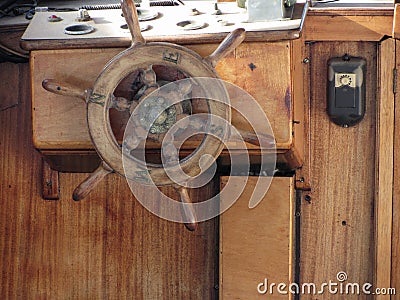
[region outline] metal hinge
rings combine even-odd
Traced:
[[[393,68],[393,93],[396,94],[397,92],[397,81],[398,75],[396,67],[394,70]]]

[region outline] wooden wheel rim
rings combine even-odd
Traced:
[[[111,96],[121,80],[134,71],[140,69],[146,69],[151,65],[163,65],[177,68],[190,77],[199,77],[218,78],[215,69],[200,56],[191,50],[178,45],[166,43],[149,43],[145,45],[136,45],[122,52],[107,63],[97,78],[92,91],[88,98],[88,104],[87,115],[89,131],[92,141],[100,157],[115,171],[125,177],[122,159],[122,151],[114,136],[110,125],[108,112]],[[191,154],[189,158],[180,163],[180,167],[188,176],[196,176],[201,172],[198,162],[203,155],[208,154],[215,158],[220,154],[224,146],[222,141],[210,135],[206,135],[199,147]],[[207,99],[215,99],[220,101],[209,101],[209,114],[225,119],[230,122],[231,114],[226,90],[222,84],[218,88],[201,86],[207,94]],[[175,184],[168,176],[163,168],[147,166],[132,159],[133,167],[147,169],[155,185]],[[225,140],[228,133],[225,127],[220,139]],[[150,178],[145,178],[144,182],[150,183]]]

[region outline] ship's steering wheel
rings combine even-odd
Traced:
[[[82,200],[108,173],[115,172],[126,177],[122,160],[121,144],[117,140],[111,128],[109,116],[109,108],[115,108],[132,112],[143,101],[147,101],[145,114],[152,115],[153,108],[160,112],[160,107],[156,101],[160,98],[149,99],[160,87],[153,66],[162,66],[176,69],[188,78],[206,77],[211,78],[218,78],[215,67],[219,60],[235,49],[244,40],[245,34],[244,29],[236,29],[226,37],[212,54],[204,58],[188,48],[176,44],[160,42],[146,42],[141,33],[136,8],[133,0],[122,0],[122,9],[132,37],[132,43],[130,47],[113,58],[107,63],[97,78],[91,90],[81,91],[73,87],[49,79],[43,80],[43,87],[49,91],[59,94],[79,97],[87,102],[87,118],[90,136],[102,162],[98,169],[76,188],[73,194],[74,200]],[[157,186],[172,185],[178,191],[183,208],[183,219],[187,228],[194,231],[196,224],[196,217],[188,193],[187,188],[172,181],[163,166],[145,164],[133,159],[132,163],[147,171],[143,181],[150,180]],[[229,133],[227,126],[220,126],[218,137],[206,134],[197,148],[185,159],[179,161],[179,166],[189,177],[196,177],[205,169],[199,166],[200,160],[205,154],[217,159],[224,147],[223,141]],[[212,88],[203,85],[200,80],[198,85],[207,95],[207,105],[209,114],[230,122],[231,110],[228,104],[223,101],[215,101],[211,99],[229,99],[227,92],[222,84]],[[143,84],[140,97],[135,101],[114,95],[115,89],[126,77],[136,72]],[[153,126],[150,135],[155,139],[163,137],[165,132],[173,123],[186,116],[180,104],[173,104],[173,120],[163,117],[157,118],[155,122],[158,126]],[[191,91],[192,87],[186,80],[184,84],[177,83],[174,95],[183,96]],[[138,128],[136,133],[144,129],[149,130],[149,125],[137,121]]]

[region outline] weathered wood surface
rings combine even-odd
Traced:
[[[86,118],[86,106],[80,99],[50,93],[42,88],[42,79],[54,79],[60,82],[66,82],[83,90],[93,87],[94,81],[106,63],[123,49],[90,49],[35,51],[31,53],[32,81],[33,117],[33,131],[34,145],[40,149],[94,149],[89,136]],[[291,50],[289,42],[278,42],[276,43],[246,43],[241,45],[218,64],[216,69],[221,78],[244,89],[257,100],[266,113],[275,135],[278,149],[289,149],[292,144],[292,105],[290,71]],[[204,57],[211,54],[216,48],[217,44],[208,44],[206,45],[192,45],[187,46]],[[233,125],[242,128],[248,125],[238,113],[233,112]],[[263,82],[261,90],[259,82]],[[265,60],[265,53],[269,55]],[[86,64],[90,60],[90,65]],[[271,72],[275,76],[270,76]]]
[[[311,159],[310,182],[313,191],[303,194],[309,201],[302,200],[301,210],[300,281],[308,283],[312,282],[318,284],[336,279],[337,272],[347,272],[349,282],[373,282],[374,272],[374,221],[375,169],[376,83],[376,54],[377,48],[375,43],[361,42],[318,42],[311,45],[310,56],[310,84],[311,101],[310,106],[311,121],[310,126]],[[359,125],[349,128],[341,128],[330,121],[326,113],[327,60],[332,57],[342,56],[346,54],[353,56],[361,56],[367,60],[366,95],[366,116]],[[325,293],[308,299],[332,299],[332,295]],[[347,295],[337,295],[335,299],[349,299]],[[366,299],[366,295],[359,295],[356,299]]]
[[[393,175],[394,180],[393,183],[393,202],[392,247],[392,253],[391,283],[399,292],[400,288],[400,183],[399,179],[400,173],[400,138],[398,134],[400,131],[400,105],[396,102],[398,102],[398,94],[396,94],[395,112],[394,110],[395,118],[394,152]],[[396,67],[399,71],[400,67],[400,60],[399,51],[400,43],[397,39],[396,44]],[[400,89],[400,81],[397,81],[397,85],[396,88],[398,92]]]
[[[348,14],[344,13],[337,13],[333,12],[329,12],[324,15],[309,15],[304,25],[304,39],[310,41],[379,41],[386,36],[391,36],[392,32],[393,14],[389,15],[385,15],[381,14],[377,15],[371,14],[357,15],[357,13]]]
[[[25,50],[20,47],[20,43],[21,37],[24,32],[25,28],[16,28],[12,26],[8,26],[10,27],[3,29],[2,30],[0,26],[0,41],[1,39],[0,49],[19,56],[23,57],[27,59],[29,56],[29,51]]]
[[[275,287],[267,290],[267,294],[260,294],[257,290],[258,283],[264,283],[267,277],[268,284],[275,283],[283,283],[288,284],[294,281],[293,267],[294,245],[294,187],[292,178],[273,178],[270,188],[260,203],[253,209],[249,209],[248,204],[258,179],[254,177],[250,177],[243,192],[238,200],[225,212],[220,217],[220,300],[241,299],[291,299],[290,292],[286,295],[279,294]],[[225,187],[230,177],[221,177],[221,190]],[[229,201],[230,193],[223,195],[221,201]],[[247,178],[243,177],[241,184],[245,182]],[[260,289],[261,291],[267,287],[263,286]]]
[[[221,78],[242,88],[252,96],[258,103],[265,113],[270,123],[275,136],[277,149],[289,149],[292,144],[292,126],[293,110],[291,76],[291,43],[286,41],[285,42],[269,43],[247,43],[243,44],[237,48],[233,55],[227,56],[221,63],[217,65],[216,69]],[[248,125],[239,112],[232,111],[232,124],[236,127],[242,129],[249,129]],[[203,52],[200,47],[195,47],[195,51]]]
[[[394,176],[393,178],[394,154],[395,119],[395,102],[393,90],[393,71],[395,68],[395,39],[387,39],[379,44],[378,50],[377,99],[377,116],[376,125],[377,129],[376,144],[376,172],[374,212],[375,220],[375,253],[373,275],[374,273],[374,286],[386,288],[391,287],[392,239],[393,196]],[[375,299],[390,299],[390,295],[377,295]]]
[[[392,37],[398,39],[400,38],[400,4],[396,2],[393,17],[393,18]]]
[[[197,232],[189,232],[183,225],[169,222],[152,215],[135,200],[123,178],[115,174],[109,175],[85,201],[77,203],[70,198],[73,190],[88,174],[60,173],[61,188],[59,201],[46,201],[41,199],[41,158],[31,142],[31,110],[29,87],[29,69],[27,65],[19,65],[22,76],[19,84],[10,85],[8,92],[20,90],[19,102],[17,106],[0,112],[0,154],[0,268],[2,272],[0,287],[0,298],[5,299],[149,299],[213,299],[215,294],[217,255],[217,227],[216,220],[200,223]],[[218,188],[211,185],[200,190],[191,190],[192,200],[209,196]],[[172,197],[179,197],[173,189],[165,189],[166,193]],[[11,75],[1,72],[1,80]],[[152,198],[157,195],[145,195]]]
[[[296,167],[296,188],[306,190],[310,188],[309,183],[309,173],[306,173],[309,167],[307,167],[299,171],[299,167],[303,166],[310,163],[309,155],[310,155],[308,139],[309,129],[309,89],[308,78],[309,60],[308,49],[303,38],[291,42],[291,61],[291,82],[293,91],[292,93],[293,115],[292,126],[294,134],[293,135],[293,144],[292,151],[295,161],[299,161]]]
[[[16,64],[10,63],[1,63],[1,72],[9,76],[3,76],[2,81],[0,81],[0,91],[9,91],[2,93],[0,101],[0,111],[1,111],[17,106],[19,102],[20,91],[18,89],[10,91],[9,90],[9,86],[11,86],[17,82],[21,80],[20,68]]]
[[[213,2],[198,1],[182,7],[156,7],[162,16],[150,21],[152,28],[142,33],[148,42],[157,42],[161,41],[175,43],[183,45],[188,44],[199,44],[220,43],[226,36],[230,32],[236,28],[243,27],[248,31],[246,42],[272,42],[296,39],[300,37],[306,11],[308,6],[303,3],[296,4],[291,20],[258,22],[250,23],[242,22],[247,16],[235,4],[225,3],[219,7],[225,13],[221,18],[230,22],[233,26],[222,26],[211,13],[213,9]],[[55,24],[51,27],[46,26],[48,13],[42,13],[40,18],[33,20],[34,25],[28,29],[21,42],[22,46],[26,49],[31,50],[59,49],[61,44],[63,49],[117,47],[129,47],[131,40],[128,31],[117,28],[124,23],[117,10],[109,10],[104,12],[107,14],[106,22],[88,22],[98,30],[86,36],[70,36],[63,34],[64,26],[75,21],[75,12],[58,13],[67,21]],[[198,21],[208,24],[203,28],[193,31],[183,31],[175,24],[188,16],[189,7],[195,6],[202,14],[194,18]],[[92,15],[96,19],[104,19],[100,12],[92,11]],[[46,33],[42,30],[44,26],[48,27]]]

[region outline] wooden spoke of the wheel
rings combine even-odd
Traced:
[[[204,58],[212,67],[216,66],[219,60],[220,60],[227,55],[242,43],[245,38],[245,30],[242,28],[238,28],[233,31],[223,40],[215,51],[211,54],[208,57]]]
[[[53,93],[60,95],[69,96],[79,98],[85,101],[87,96],[87,91],[79,88],[75,86],[67,84],[63,84],[59,83],[54,80],[50,79],[46,79],[42,81],[42,85],[44,89]]]
[[[184,223],[187,229],[191,231],[194,231],[198,226],[196,217],[193,205],[192,204],[187,188],[177,185],[174,186],[179,195],[181,203],[182,203],[182,208],[183,220],[184,220],[188,221]]]
[[[143,44],[145,44],[145,40],[142,36],[138,19],[138,16],[134,0],[123,0],[122,3],[122,10],[129,29],[132,37],[132,44],[133,46]]]
[[[105,176],[113,172],[113,169],[111,168],[103,161],[97,169],[74,190],[73,195],[73,200],[78,201],[83,199],[103,180]]]

